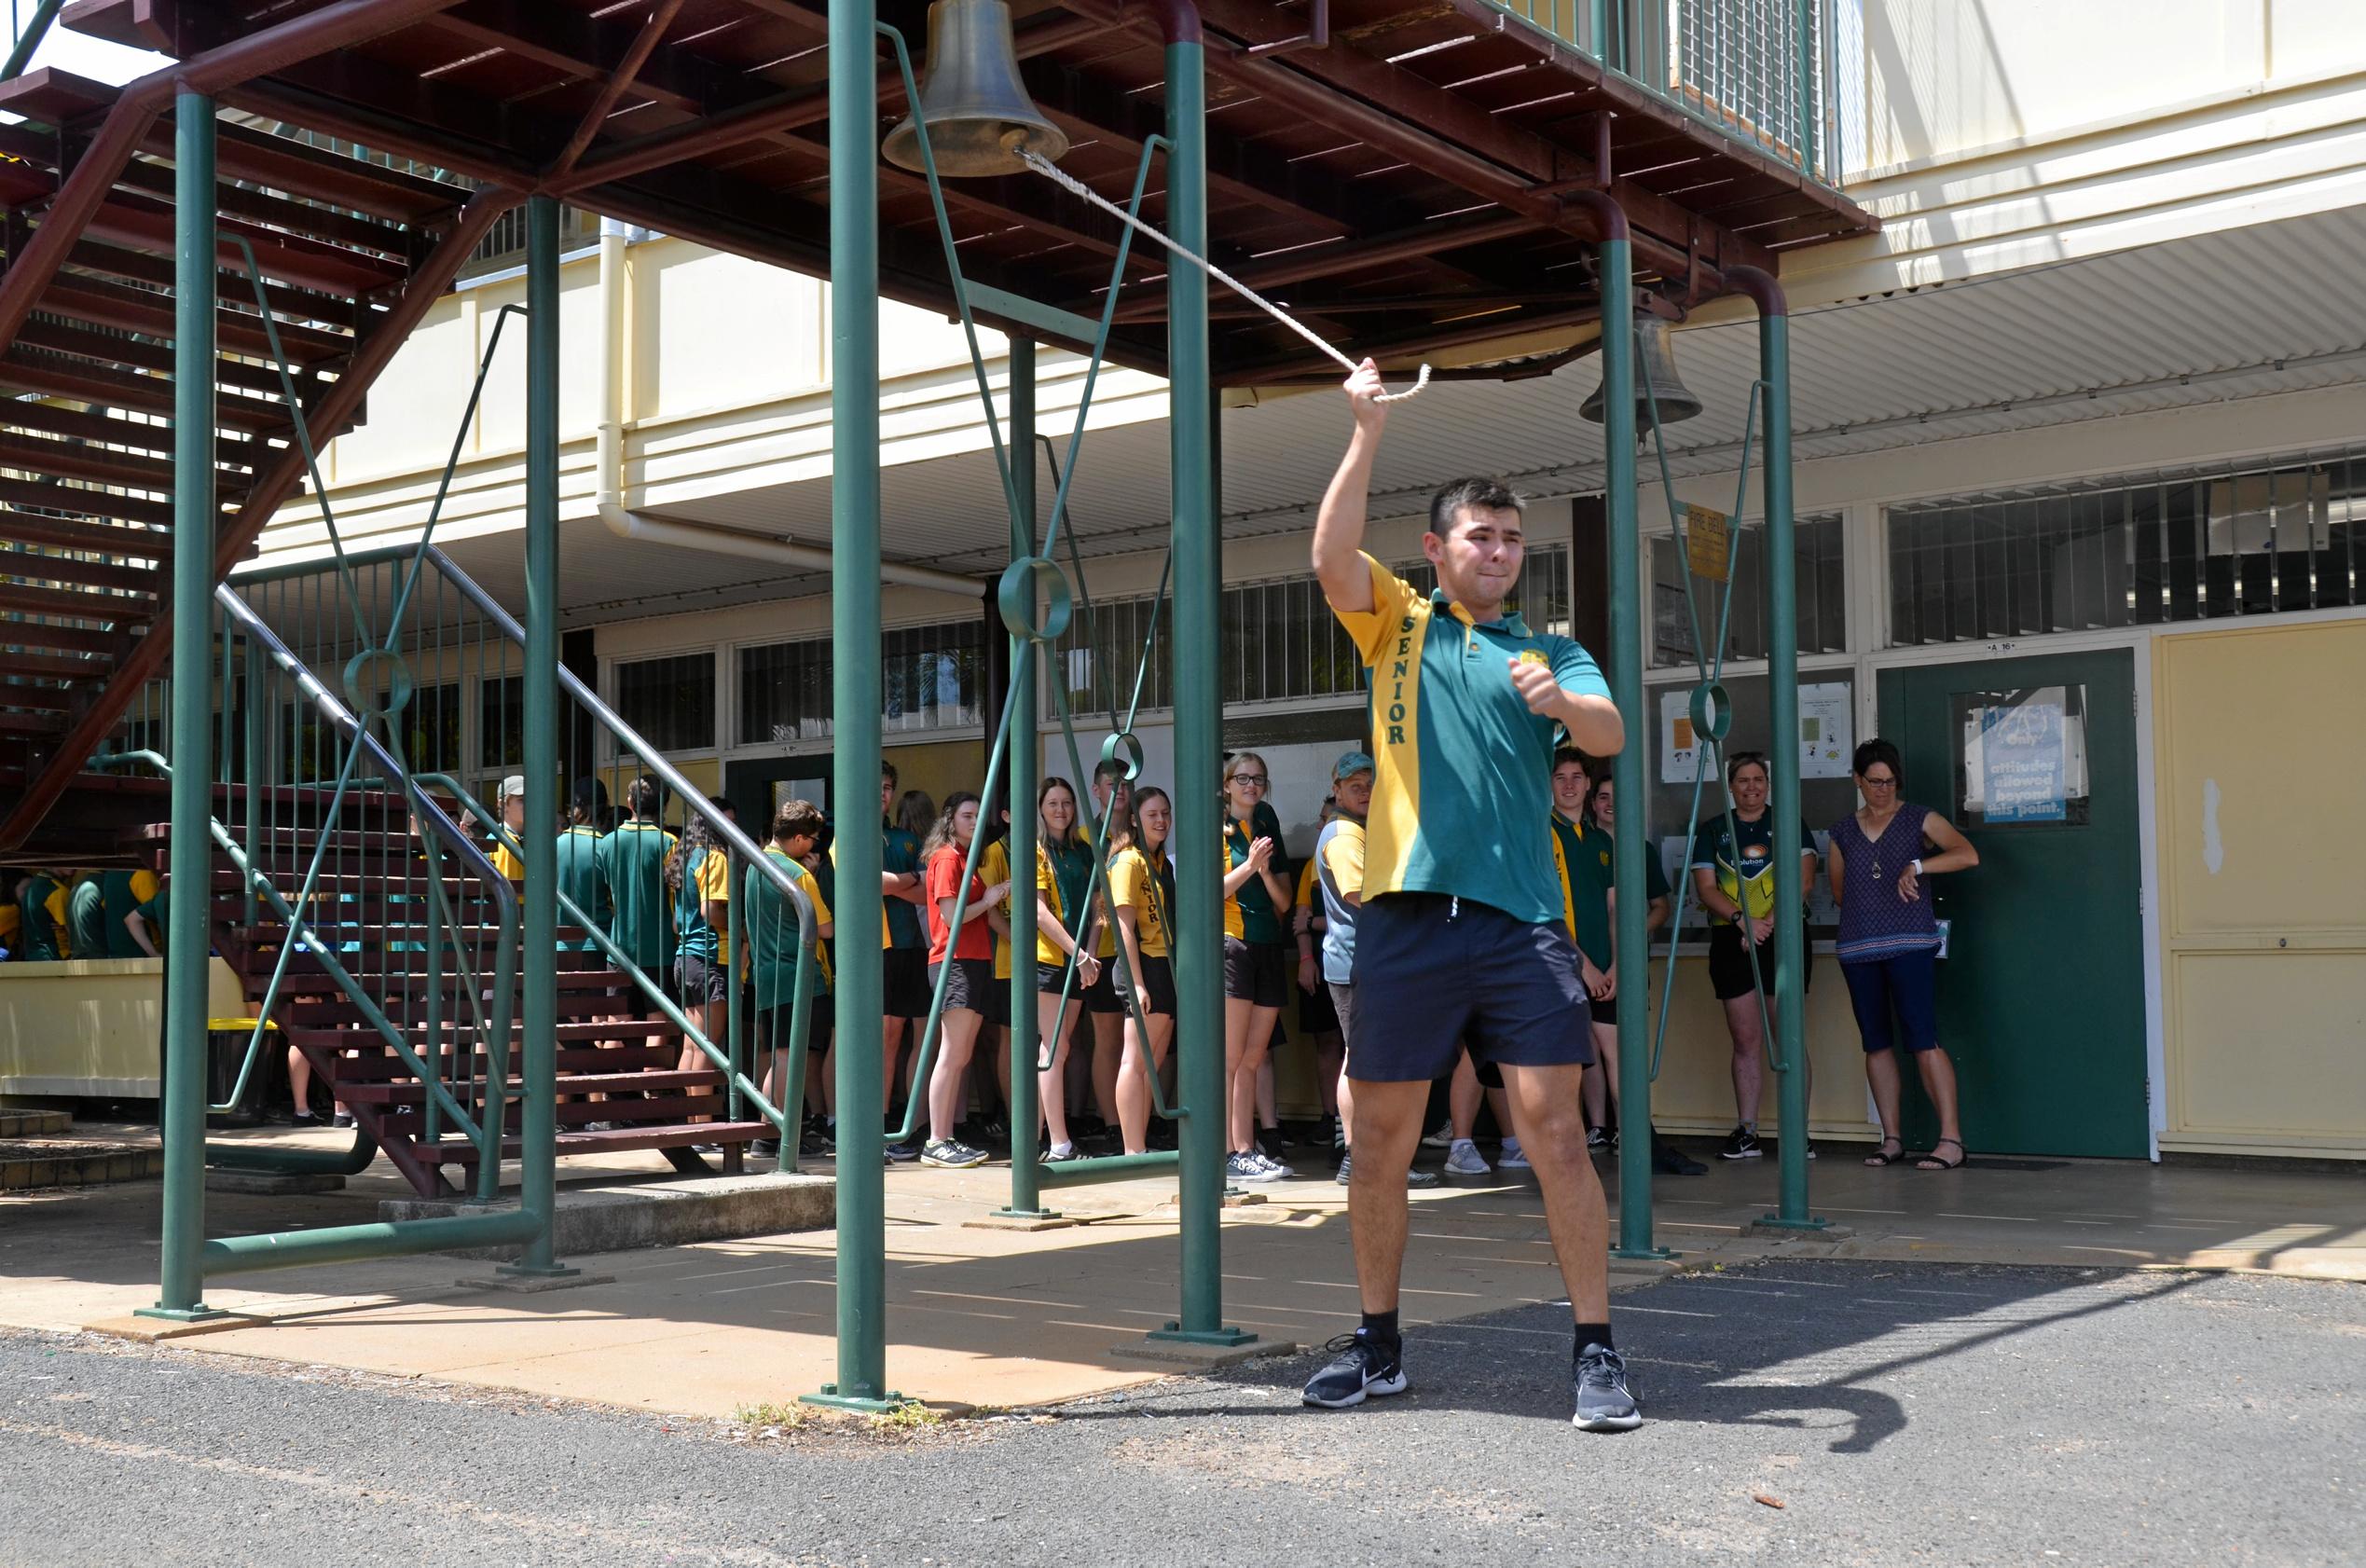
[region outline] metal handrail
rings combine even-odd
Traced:
[[[818,944],[817,917],[808,895],[798,882],[571,670],[561,665],[556,672],[559,689],[580,705],[692,812],[705,821],[724,850],[764,877],[797,914],[799,952],[791,998],[789,1040],[774,1043],[775,1055],[785,1052],[802,1079],[810,1025],[809,999]],[[600,951],[634,977],[636,984],[712,1064],[727,1075],[735,1104],[745,1094],[779,1135],[778,1169],[795,1168],[797,1135],[791,1121],[802,1102],[777,1106],[740,1070],[736,1052],[719,1049],[608,934],[561,890],[559,907],[588,933]],[[509,640],[523,647],[525,629],[494,598],[434,545],[419,548],[417,558],[432,563],[444,579]],[[730,928],[740,930],[742,899],[730,899]],[[736,1039],[737,985],[731,987],[732,1020],[725,1034]],[[496,814],[483,813],[496,832],[505,833]]]
[[[501,935],[488,1038],[488,1067],[481,1117],[472,1119],[378,1007],[334,957],[308,921],[302,920],[250,865],[240,865],[248,882],[265,893],[292,930],[298,928],[341,988],[428,1090],[432,1099],[480,1150],[480,1185],[488,1198],[497,1190],[513,994],[520,910],[516,890],[433,798],[418,790],[407,767],[370,734],[366,725],[311,672],[228,584],[215,586],[214,600],[255,647],[262,647],[328,721],[350,736],[357,753],[366,753],[387,777],[401,782],[423,830],[444,845],[474,877],[485,884],[498,911]],[[224,830],[216,833],[239,862],[244,859]],[[443,898],[441,875],[430,881],[435,899]]]

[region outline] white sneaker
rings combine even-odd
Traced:
[[[1453,1139],[1444,1168],[1450,1175],[1473,1176],[1492,1174],[1492,1168],[1477,1149],[1475,1145],[1470,1139]]]
[[[1506,1137],[1502,1142],[1496,1167],[1503,1171],[1528,1171],[1534,1169],[1526,1157],[1517,1137]]]

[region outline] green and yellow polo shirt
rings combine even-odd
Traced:
[[[599,847],[603,835],[593,826],[576,823],[558,835],[556,857],[558,887],[582,912],[585,921],[606,935],[613,925],[613,907],[600,871]],[[589,936],[559,942],[561,950],[598,951]],[[562,913],[561,924],[575,923]]]
[[[663,975],[673,951],[670,890],[664,880],[664,867],[676,840],[657,823],[630,818],[598,841],[595,850],[612,912],[612,938],[633,964],[651,976]]]
[[[1600,969],[1609,968],[1614,948],[1609,896],[1615,887],[1613,834],[1597,824],[1572,823],[1556,810],[1551,818],[1556,864],[1564,901],[1564,915],[1573,939],[1585,956]],[[1671,891],[1656,850],[1647,845],[1644,863],[1647,902],[1669,897]]]
[[[1367,553],[1374,608],[1365,612],[1334,612],[1372,673],[1371,704],[1376,775],[1366,832],[1365,898],[1413,891],[1453,895],[1493,906],[1531,924],[1560,920],[1563,912],[1550,832],[1550,767],[1560,722],[1531,712],[1509,679],[1508,659],[1546,664],[1571,694],[1608,697],[1608,688],[1593,658],[1571,639],[1534,634],[1517,613],[1482,626],[1438,591],[1425,598]]]

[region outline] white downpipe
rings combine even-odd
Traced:
[[[828,572],[833,569],[829,550],[717,525],[649,516],[630,511],[624,504],[624,413],[625,253],[628,229],[612,219],[603,219],[599,241],[601,403],[596,435],[596,509],[604,527],[620,538],[732,556],[773,565]],[[891,561],[881,563],[882,582],[930,590],[975,601],[985,591],[980,579]]]

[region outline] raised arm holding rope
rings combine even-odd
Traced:
[[[1357,1018],[1346,1044],[1355,1118],[1350,1209],[1363,1323],[1303,1391],[1306,1403],[1339,1409],[1407,1387],[1396,1302],[1409,1220],[1405,1187],[1431,1080],[1451,1066],[1462,1045],[1503,1075],[1515,1131],[1534,1167],[1575,1323],[1572,1376],[1575,1424],[1589,1430],[1627,1430],[1640,1422],[1608,1325],[1605,1204],[1584,1139],[1579,1083],[1592,1054],[1579,956],[1565,926],[1549,832],[1551,757],[1562,738],[1597,757],[1618,751],[1624,726],[1595,661],[1571,639],[1534,633],[1504,605],[1517,583],[1524,548],[1520,499],[1498,479],[1472,478],[1449,485],[1433,498],[1423,546],[1438,585],[1425,597],[1362,550],[1370,474],[1387,415],[1378,368],[1368,359],[1345,383],[1355,430],[1318,515],[1312,561],[1329,603],[1372,673],[1374,780],[1354,967]]]

